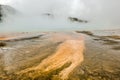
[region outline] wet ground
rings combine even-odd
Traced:
[[[71,77],[74,73],[76,75],[72,78],[74,79],[75,78],[77,80],[77,79],[84,80],[120,80],[120,63],[119,65],[120,61],[120,50],[119,46],[120,44],[120,40],[113,38],[112,39],[108,37],[109,36],[115,35],[119,35],[120,36],[118,33],[114,34],[113,34],[111,35],[112,30],[111,32],[107,31],[105,32],[101,31],[100,30],[101,34],[95,33],[97,32],[92,32],[92,33],[92,35],[87,34],[91,32],[83,33],[83,32],[81,33],[85,34],[86,39],[85,43],[86,42],[85,59],[82,66],[77,68],[76,69],[71,75]],[[117,49],[114,48],[117,47]],[[104,34],[105,33],[106,33],[108,34]],[[112,32],[114,33],[114,31]],[[105,35],[109,35],[107,36]]]
[[[17,37],[17,39],[14,38],[10,40],[5,40],[0,42],[6,43],[6,45],[0,47],[0,80],[120,80],[120,48],[120,44],[119,33],[115,33],[120,31],[106,31],[108,32],[102,31],[93,31],[89,32],[85,31],[79,31],[75,32],[68,32],[64,33],[64,32],[59,33],[54,32],[44,33],[34,33],[33,35],[29,34],[24,36]],[[85,48],[83,53],[81,50],[80,49],[83,49],[83,44],[79,50],[78,45],[80,48],[81,44],[80,40],[84,40]],[[76,66],[72,69],[68,69],[69,73],[66,69],[69,68],[74,62],[78,62],[80,63],[74,65]],[[66,73],[67,71],[67,78],[64,78],[59,74],[63,72]],[[80,56],[78,59],[75,53],[79,53],[78,56]],[[80,61],[77,60],[81,60],[82,57],[84,61]],[[57,54],[57,58],[53,55]],[[73,42],[75,46],[74,47],[73,49]],[[79,54],[83,54],[83,58],[82,56]],[[72,42],[68,40],[73,40]],[[64,58],[67,56],[69,58]],[[39,67],[37,66],[42,66],[43,67]],[[62,62],[67,61],[64,63]],[[45,69],[50,68],[47,70]],[[52,68],[49,67],[53,66],[52,67]],[[76,49],[78,50],[73,50]],[[75,55],[74,57],[72,56]]]

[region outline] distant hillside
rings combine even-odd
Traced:
[[[9,13],[11,15],[16,14],[17,11],[12,7],[8,5],[0,5],[0,21],[2,21],[2,17],[5,16],[7,16]]]
[[[2,9],[0,4],[0,20],[1,22],[2,13]]]

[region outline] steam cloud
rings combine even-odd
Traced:
[[[25,28],[23,28],[21,29],[21,27],[31,28],[32,31],[33,27],[37,29],[38,27],[41,29],[46,30],[42,28],[45,27],[50,30],[64,29],[65,28],[66,30],[69,29],[71,30],[75,28],[78,29],[78,28],[83,29],[92,29],[96,28],[97,29],[101,29],[101,27],[104,29],[115,28],[119,28],[120,24],[120,8],[119,10],[120,5],[120,1],[118,0],[11,0],[8,4],[12,6],[17,10],[24,14],[24,18],[22,17],[15,17],[11,19],[15,19],[15,22],[10,23],[11,26],[16,27],[16,26],[19,28],[24,31]],[[84,25],[82,24],[73,24],[63,20],[68,17],[70,16],[77,17],[79,18],[88,20],[91,24]],[[47,18],[41,17],[41,13],[42,15],[44,13],[49,13],[53,14],[57,18],[53,20]],[[3,29],[6,30],[7,28]],[[26,16],[28,17],[25,17]],[[70,27],[67,27],[68,26]]]

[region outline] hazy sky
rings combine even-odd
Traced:
[[[119,29],[120,23],[120,0],[0,0],[0,3],[3,4],[7,4],[12,6],[23,13],[23,14],[32,15],[30,16],[40,15],[44,13],[47,13],[48,12],[61,17],[63,16],[70,17],[68,16],[80,17],[78,18],[89,20],[91,22],[96,22],[96,24],[107,26],[118,26]]]
[[[105,19],[108,18],[108,20],[113,19],[115,20],[115,22],[119,20],[120,16],[120,0],[0,0],[0,3],[10,4],[11,5],[18,9],[27,14],[36,14],[36,15],[41,13],[48,12],[49,12],[62,15],[62,14],[67,15],[81,16],[92,19],[97,19],[101,18]]]

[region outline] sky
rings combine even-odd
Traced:
[[[12,0],[0,0],[0,4],[11,4],[15,2]]]
[[[111,25],[114,29],[114,27],[119,28],[120,24],[120,0],[0,0],[0,4],[5,4],[10,5],[15,8],[15,9],[28,16],[28,15],[32,17],[36,16],[40,16],[38,15],[46,13],[51,13],[57,16],[58,17],[67,17],[71,16],[76,17],[83,19],[85,19],[92,23],[93,23],[97,26],[99,25],[100,26],[108,26],[105,28],[112,28],[110,27]],[[61,22],[60,25],[62,24]],[[95,27],[98,28],[99,28],[99,27]]]

